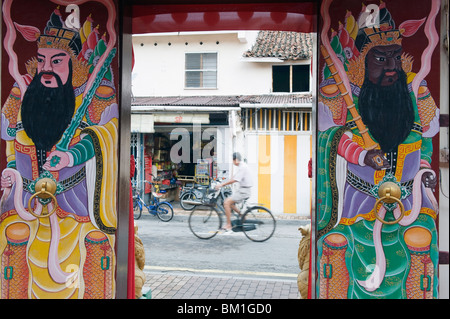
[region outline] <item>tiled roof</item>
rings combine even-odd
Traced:
[[[241,96],[239,99],[241,104],[282,104],[303,104],[312,103],[312,96],[309,94],[283,94],[279,95],[275,94],[268,94],[266,95],[253,95]]]
[[[268,57],[272,57],[284,60],[296,60],[309,59],[312,54],[312,39],[310,33],[304,33],[281,31],[259,31],[256,41],[252,48],[243,54],[244,57],[263,58]]]
[[[132,101],[132,106],[181,106],[179,105],[188,106],[238,106],[239,102],[236,96],[177,96],[173,97],[135,97]]]
[[[187,96],[165,97],[135,97],[132,101],[132,106],[211,106],[221,107],[226,106],[230,107],[237,106],[241,104],[267,104],[269,108],[271,104],[299,104],[312,103],[312,98],[310,94],[269,94],[265,95],[253,95],[231,96]]]

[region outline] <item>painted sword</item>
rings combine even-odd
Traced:
[[[82,104],[78,109],[75,115],[72,119],[69,126],[65,131],[61,139],[56,146],[56,149],[60,151],[67,152],[69,144],[74,135],[76,130],[79,126],[85,114],[88,107],[92,101],[94,95],[96,91],[100,85],[102,79],[106,73],[114,57],[116,52],[116,48],[113,48],[108,55],[104,63],[98,73],[91,87],[84,98]],[[50,160],[50,165],[53,167],[57,165],[60,160],[59,156],[54,155]]]

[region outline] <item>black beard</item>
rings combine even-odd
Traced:
[[[48,151],[57,143],[68,126],[74,113],[75,107],[75,95],[71,81],[72,77],[72,69],[70,64],[69,66],[70,70],[67,82],[64,86],[58,74],[42,72],[36,75],[28,87],[23,99],[21,109],[22,121],[24,129],[27,134],[33,141],[37,149]],[[43,85],[40,80],[43,74],[52,74],[56,79],[58,84],[58,88],[49,88]]]
[[[382,86],[379,84],[374,84],[366,78],[361,88],[359,99],[359,110],[363,121],[369,130],[371,134],[379,144],[382,150],[386,153],[394,151],[408,136],[412,128],[414,121],[414,111],[412,102],[407,85],[405,71],[397,71],[399,77],[395,83],[389,86]]]

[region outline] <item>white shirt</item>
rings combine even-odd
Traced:
[[[253,185],[250,171],[248,167],[244,162],[240,162],[238,168],[238,170],[233,177],[233,179],[240,183],[240,187],[252,187]]]

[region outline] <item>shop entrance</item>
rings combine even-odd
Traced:
[[[148,201],[151,192],[150,185],[143,181],[157,181],[161,183],[160,189],[167,191],[162,197],[169,201],[179,202],[179,189],[187,183],[195,183],[205,185],[209,183],[210,178],[215,179],[219,178],[229,170],[228,165],[218,164],[219,159],[223,157],[229,145],[223,137],[227,130],[227,126],[214,126],[191,123],[187,125],[179,126],[156,124],[153,133],[132,133],[131,151],[138,165],[134,176],[132,180],[133,186],[140,190],[142,196]]]

